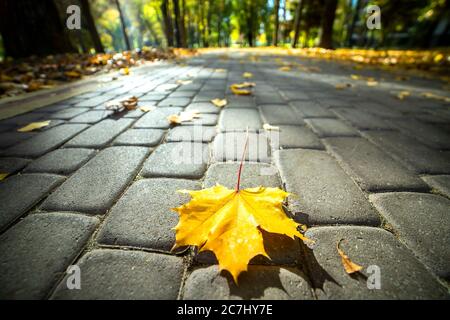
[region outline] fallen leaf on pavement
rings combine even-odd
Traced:
[[[340,84],[336,84],[335,87],[336,89],[340,90],[352,87],[352,84],[348,83],[344,83]]]
[[[183,122],[186,122],[191,121],[196,118],[200,118],[200,115],[198,111],[197,110],[194,110],[190,111],[185,111],[178,114],[169,115],[167,118],[168,122],[172,124],[179,124]]]
[[[119,71],[120,74],[123,75],[129,75],[130,73],[129,68],[127,67],[123,67],[125,68],[121,68]]]
[[[252,91],[244,89],[245,88],[254,87],[255,85],[255,83],[249,82],[245,82],[241,83],[236,83],[231,85],[230,87],[233,94],[238,95],[250,95]]]
[[[349,274],[351,274],[359,271],[362,270],[363,267],[351,261],[349,258],[339,247],[342,240],[342,238],[337,244],[337,250],[339,254],[341,257],[342,263],[346,272]]]
[[[397,93],[396,96],[399,100],[403,100],[407,97],[410,96],[411,93],[408,91],[401,91]]]
[[[191,80],[177,80],[176,83],[181,85],[185,85],[190,84],[194,81]]]
[[[0,181],[4,180],[9,174],[10,173],[0,173]]]
[[[225,99],[220,99],[216,98],[218,99],[214,99],[210,101],[217,107],[221,108],[227,105],[227,100]]]
[[[37,122],[33,122],[17,130],[19,132],[29,132],[35,130],[40,129],[49,125],[51,121],[52,120],[46,120],[48,121]]]
[[[367,81],[367,86],[371,87],[376,86],[378,86],[379,83],[376,81],[371,80]]]
[[[273,126],[267,123],[264,123],[263,125],[263,129],[267,131],[278,131],[281,129],[277,126]]]
[[[81,78],[82,74],[80,72],[74,71],[67,71],[63,73],[65,74],[64,75],[70,78],[73,78],[78,79],[76,78]]]
[[[136,109],[138,102],[138,98],[134,96],[121,100],[113,100],[106,103],[105,108],[105,109],[114,111],[116,113],[121,112],[125,110],[132,110]]]
[[[243,75],[244,78],[252,78],[253,76],[253,74],[249,72],[244,72]]]
[[[226,69],[224,69],[218,68],[220,69],[215,69],[215,72],[221,73],[226,72]]]
[[[423,93],[422,92],[422,96],[430,99],[441,100],[441,101],[450,102],[450,98],[445,96],[441,96],[433,93],[427,92]]]
[[[143,106],[139,108],[142,112],[148,112],[152,111],[156,109],[156,107],[147,107]]]
[[[281,67],[277,70],[285,72],[290,71],[291,71],[292,68],[288,66],[285,66]]]

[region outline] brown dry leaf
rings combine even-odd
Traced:
[[[277,70],[285,72],[290,71],[291,71],[292,68],[289,66],[285,66],[281,67]]]
[[[125,110],[132,110],[136,109],[138,102],[138,98],[134,96],[121,100],[115,100],[107,102],[105,106],[105,109],[114,111],[116,113],[121,112]]]
[[[191,80],[177,80],[176,83],[181,85],[185,85],[190,84],[194,81]]]
[[[441,100],[441,101],[450,102],[450,98],[445,96],[441,96],[433,93],[427,92],[423,93],[422,92],[422,96],[430,99]]]
[[[9,174],[10,173],[0,173],[0,181],[4,180]]]
[[[343,239],[341,239],[337,244],[337,250],[339,254],[341,257],[342,263],[346,272],[349,274],[351,274],[359,271],[362,270],[363,267],[351,261],[347,255],[339,248],[340,244]]]
[[[281,129],[277,126],[273,126],[267,123],[264,123],[263,126],[264,130],[269,131],[278,131]]]
[[[51,121],[52,120],[46,120],[48,121],[37,122],[33,122],[17,130],[19,132],[29,132],[35,130],[40,129],[49,125]]]
[[[379,83],[378,82],[373,80],[369,80],[368,82],[367,80],[367,86],[371,87],[378,86]]]
[[[68,71],[64,72],[64,75],[70,78],[75,78],[73,79],[81,78],[82,74],[80,72],[76,71]]]
[[[252,78],[253,76],[253,74],[249,72],[244,72],[243,75],[244,78]]]
[[[181,124],[182,122],[186,122],[191,121],[196,118],[200,118],[200,115],[198,111],[197,110],[193,110],[191,111],[184,111],[177,115],[178,114],[173,114],[168,116],[167,119],[171,124]]]
[[[221,108],[227,105],[227,100],[225,99],[221,99],[217,98],[210,101],[217,107]]]
[[[123,67],[125,68],[121,68],[119,71],[120,74],[123,75],[129,75],[130,73],[129,68],[127,67]]]
[[[401,91],[397,93],[396,96],[399,100],[403,100],[407,97],[411,95],[412,94],[408,91]]]
[[[336,89],[340,90],[352,87],[352,84],[348,83],[342,83],[340,84],[336,84],[335,87]]]
[[[133,96],[129,98],[121,101],[126,110],[134,110],[137,106],[138,102],[138,98],[135,96]]]
[[[156,109],[157,108],[152,106],[150,107],[143,106],[139,108],[142,112],[148,112],[152,111]]]

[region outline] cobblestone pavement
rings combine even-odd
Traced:
[[[0,122],[0,172],[11,173],[0,185],[0,298],[29,299],[209,299],[213,298],[312,299],[448,299],[450,275],[450,112],[448,103],[415,95],[399,101],[391,92],[404,90],[439,91],[440,85],[430,80],[416,79],[397,81],[394,75],[381,71],[353,69],[349,66],[331,62],[265,55],[253,56],[237,51],[226,55],[219,53],[194,57],[184,65],[166,64],[134,70],[130,76],[93,88],[90,92]],[[275,236],[267,239],[272,261],[256,258],[237,287],[227,275],[219,276],[214,256],[206,254],[196,256],[190,251],[171,253],[177,215],[169,209],[188,201],[187,197],[175,192],[180,189],[198,189],[219,183],[233,187],[247,127],[256,152],[249,152],[241,186],[279,186],[297,195],[287,206],[296,219],[308,225],[307,235],[316,241],[313,248]],[[138,110],[116,115],[104,110],[105,101],[135,94],[143,106],[155,105],[156,109],[149,112]],[[364,267],[361,275],[349,276],[344,271],[335,246],[343,238],[341,247],[351,259]],[[201,118],[173,127],[166,120],[167,116],[183,110],[200,110]],[[76,264],[81,269],[81,289],[68,290],[66,268]],[[233,96],[228,85],[245,81],[256,82],[252,96]],[[31,122],[52,119],[50,126],[34,133],[19,133],[15,129]],[[173,157],[193,148],[202,154],[197,161],[175,162]],[[348,76],[353,73],[376,77],[380,83],[374,87]],[[280,71],[281,61],[303,64],[303,70]],[[209,102],[215,98],[226,98],[229,104],[221,110]],[[280,127],[280,132],[263,130],[264,123]],[[354,83],[353,87],[337,90],[337,83]],[[369,285],[378,273],[380,289]],[[242,72],[252,72],[253,78],[244,80]],[[194,133],[202,125],[201,136]]]

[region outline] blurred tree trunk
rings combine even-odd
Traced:
[[[212,11],[211,4],[213,0],[208,0],[208,7],[206,23],[206,29],[207,39],[208,47],[209,45],[210,38],[211,32],[211,25]]]
[[[322,18],[321,33],[321,37],[319,47],[330,49],[332,48],[332,42],[333,26],[335,18],[336,11],[337,5],[337,0],[326,0],[323,14]]]
[[[172,19],[169,10],[168,4],[168,0],[162,0],[161,6],[161,10],[163,17],[165,34],[166,34],[167,43],[169,47],[173,47],[174,45],[174,39],[173,28]]]
[[[355,11],[354,16],[353,14],[353,19],[349,27],[347,34],[347,45],[350,47],[352,47],[354,43],[353,38],[353,34],[355,30],[356,25],[359,20],[359,16],[361,8],[361,4],[362,4],[361,0],[357,0]]]
[[[185,20],[186,14],[186,0],[182,0],[181,11],[181,39],[182,47],[183,47],[187,48],[188,46],[187,36],[186,25],[186,18]]]
[[[80,1],[81,9],[87,23],[87,27],[91,37],[92,43],[93,41],[94,48],[97,53],[104,53],[104,49],[102,44],[97,30],[95,25],[94,18],[93,18],[88,0],[78,0]]]
[[[6,55],[15,58],[25,57],[33,55],[44,55],[71,52],[76,52],[75,48],[70,41],[68,36],[65,32],[66,27],[60,19],[57,9],[53,0],[41,0],[37,6],[36,1],[30,0],[0,0],[0,30]]]
[[[182,47],[182,43],[181,28],[181,16],[180,11],[179,0],[172,0],[173,2],[173,7],[175,18],[175,35],[176,45],[178,48]]]
[[[302,11],[304,3],[304,1],[300,0],[298,4],[296,9],[294,27],[295,31],[294,36],[292,43],[293,48],[296,48],[298,44],[298,40],[300,32],[300,27]]]
[[[274,39],[274,43],[273,41],[274,46],[278,46],[279,25],[279,10],[280,0],[275,0],[274,6],[275,20]]]
[[[126,49],[126,50],[130,51],[131,49],[131,47],[128,35],[126,29],[125,21],[121,6],[120,5],[119,0],[115,0],[115,3],[117,7],[117,9],[119,13],[121,23],[121,27],[125,43]]]

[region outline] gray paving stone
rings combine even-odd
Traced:
[[[403,133],[416,139],[428,146],[440,150],[450,150],[450,133],[440,128],[435,125],[428,124],[412,119],[394,119],[389,121],[395,127],[400,129]]]
[[[218,115],[216,114],[210,114],[206,113],[208,114],[199,114],[199,117],[194,119],[190,121],[183,122],[181,125],[186,126],[190,126],[194,125],[201,126],[199,125],[206,126],[215,126],[217,123],[218,119]]]
[[[111,147],[102,151],[81,168],[47,198],[42,205],[42,210],[53,211],[68,211],[83,212],[93,214],[104,214],[135,176],[140,166],[147,154],[148,150],[142,147]]]
[[[127,146],[128,145],[143,146],[152,147],[158,145],[161,141],[166,131],[159,129],[129,129],[121,134],[113,141],[113,145],[123,145]]]
[[[261,113],[262,121],[271,125],[276,125],[274,126],[283,125],[301,125],[305,123],[298,113],[293,110],[290,106],[286,105],[277,105],[267,104],[259,107]]]
[[[341,118],[346,120],[350,122],[353,126],[361,130],[385,130],[392,129],[392,125],[391,125],[386,121],[381,118],[362,110],[350,108],[336,108],[336,109],[331,110]]]
[[[50,291],[83,248],[98,223],[98,219],[79,215],[63,213],[40,213],[30,215],[0,236],[0,284],[0,299],[45,299]]]
[[[256,104],[255,100],[253,96],[236,96],[232,95],[234,96],[226,96],[227,104],[227,108],[256,108]]]
[[[94,148],[99,149],[104,147],[114,140],[114,138],[129,127],[133,123],[133,119],[120,119],[118,120],[106,119],[92,126],[66,143],[63,147],[78,148]]]
[[[365,131],[363,135],[389,153],[409,168],[418,173],[426,173],[435,174],[450,173],[450,163],[449,159],[445,154],[427,147],[414,139],[403,135],[397,132],[391,132],[385,131],[381,132],[371,131]]]
[[[387,231],[377,228],[345,226],[341,227],[324,227],[310,228],[305,235],[315,241],[308,263],[313,285],[319,299],[418,299],[448,299],[448,294],[442,286],[415,258],[408,249],[401,245],[395,237]],[[339,255],[335,247],[340,240],[340,247],[352,261],[364,267],[359,275],[350,276],[345,272]],[[380,289],[369,289],[368,284],[375,274],[369,266],[378,266],[380,274]]]
[[[310,98],[306,93],[298,90],[281,90],[280,92],[281,96],[285,98],[287,100],[309,100]]]
[[[218,90],[212,91],[206,91],[202,90],[194,97],[193,102],[209,102],[213,99],[219,98],[217,99],[223,99],[224,97],[224,92],[223,90],[217,91]]]
[[[313,130],[320,138],[326,137],[344,137],[359,136],[358,131],[341,120],[335,119],[306,119],[305,121]]]
[[[436,191],[445,196],[449,198],[450,198],[450,175],[437,175],[433,176],[425,176],[421,178],[431,187]]]
[[[92,150],[86,149],[77,149],[58,149],[51,152],[31,162],[24,170],[24,172],[33,172],[52,173],[65,175],[69,174],[73,172],[79,168],[84,164],[96,153]]]
[[[381,213],[386,219],[388,223],[392,225],[399,237],[408,247],[412,249],[424,264],[438,275],[446,279],[450,279],[450,248],[448,245],[450,242],[450,200],[437,195],[416,193],[391,193],[370,195],[370,199]]]
[[[273,131],[269,131],[266,133],[270,140],[271,145],[273,150],[284,149],[298,148],[315,149],[323,150],[324,147],[317,135],[312,132],[307,126],[280,125],[278,130]]]
[[[98,235],[97,240],[100,244],[107,245],[117,245],[141,248],[146,248],[169,252],[173,246],[175,241],[175,233],[173,230],[178,221],[178,214],[171,209],[181,205],[189,201],[190,196],[176,191],[184,189],[191,190],[200,189],[200,184],[194,181],[175,179],[163,179],[145,179],[135,182],[127,191],[112,209],[108,215]]]
[[[7,173],[11,174],[16,172],[20,170],[26,166],[30,161],[31,160],[19,158],[0,158],[0,173]]]
[[[125,300],[176,299],[181,283],[183,272],[182,258],[159,254],[135,251],[113,250],[95,250],[85,255],[78,263],[82,274],[82,284],[80,290],[68,290],[66,284],[66,278],[60,283],[51,299],[58,300]]]
[[[29,112],[24,114],[19,115],[14,117],[3,120],[2,121],[3,124],[9,124],[19,126],[24,126],[30,123],[38,121],[42,121],[49,115],[47,114],[42,112],[38,111]]]
[[[335,118],[335,115],[333,113],[326,109],[316,102],[308,101],[291,101],[290,104],[292,106],[294,110],[298,111],[300,115],[304,118]]]
[[[277,168],[269,164],[259,163],[245,162],[241,174],[241,181],[240,185],[242,190],[243,189],[262,186],[267,187],[281,187],[281,182],[279,178]],[[241,163],[238,162],[234,163],[216,163],[211,165],[208,169],[203,184],[205,188],[212,187],[217,184],[220,184],[228,188],[235,188],[237,181],[237,175],[240,164]]]
[[[208,113],[217,114],[219,113],[221,109],[210,102],[200,102],[196,103],[192,103],[187,106],[185,110],[186,111],[193,111],[195,110],[203,114],[204,113]]]
[[[170,130],[166,138],[167,142],[179,142],[183,141],[200,142],[211,142],[217,134],[217,130],[215,127],[205,126],[199,126],[178,126]]]
[[[324,139],[324,142],[348,174],[360,185],[362,189],[369,191],[388,191],[395,190],[428,191],[427,187],[416,175],[373,144],[362,138],[344,137],[346,138],[330,138]]]
[[[227,108],[221,112],[219,120],[219,127],[221,131],[243,131],[247,130],[247,128],[251,131],[256,131],[262,129],[262,123],[259,114],[257,110],[249,109],[231,109]]]
[[[9,131],[7,132],[1,133],[0,138],[0,148],[2,149],[6,149],[6,148],[14,145],[24,141],[36,135],[38,133],[32,132],[25,132]]]
[[[62,110],[49,114],[48,119],[57,119],[68,120],[77,116],[91,109],[87,108],[67,108]]]
[[[167,117],[174,114],[178,114],[183,108],[178,108],[172,107],[174,108],[159,108],[150,112],[148,112],[143,116],[134,124],[134,128],[151,128],[168,129],[171,125],[167,119]]]
[[[209,150],[207,144],[192,142],[178,142],[176,143],[171,143],[161,144],[150,156],[146,161],[140,174],[145,177],[168,177],[189,178],[196,179],[201,178],[206,170],[207,165],[209,161]]]
[[[84,123],[93,124],[98,122],[108,117],[113,114],[113,112],[109,110],[94,110],[86,112],[85,112],[75,117],[70,120],[71,123]]]
[[[159,92],[150,92],[146,94],[139,98],[139,101],[160,101],[164,99],[167,95],[167,94]]]
[[[87,125],[81,124],[64,124],[40,133],[27,140],[20,143],[5,150],[3,154],[5,155],[12,156],[35,158],[55,149],[76,135],[87,127]]]
[[[102,95],[98,96],[81,101],[75,104],[75,107],[95,107],[108,101],[114,98],[114,96],[112,95]]]
[[[276,92],[267,92],[259,93],[257,88],[255,91],[255,100],[257,104],[257,105],[272,104],[283,104],[287,102],[275,91]]]
[[[0,203],[0,230],[2,230],[15,220],[24,214],[46,196],[49,192],[60,184],[64,179],[63,177],[55,175],[33,174],[24,174],[20,175],[15,175],[8,178],[0,184],[0,199],[3,199]]]
[[[168,96],[168,99],[188,98],[189,100],[194,97],[197,93],[197,91],[190,91],[186,90],[182,91],[179,90],[175,91]]]
[[[276,151],[274,155],[275,159],[287,191],[296,195],[298,199],[289,199],[289,209],[296,215],[296,219],[303,223],[316,225],[321,224],[346,224],[369,225],[378,225],[380,221],[378,215],[359,188],[345,173],[339,166],[335,160],[326,153],[322,151],[298,149]]]
[[[241,161],[244,151],[247,136],[246,132],[225,132],[217,135],[213,143],[213,158],[217,161]],[[267,136],[263,133],[259,133],[249,132],[248,139],[249,141],[247,151],[244,158],[246,161],[261,162],[270,162],[270,149]]]
[[[221,274],[217,266],[208,266],[210,267],[196,269],[190,274],[185,283],[184,290],[183,299],[207,300],[212,299],[246,299],[262,299],[260,300],[270,299],[277,300],[282,299],[305,300],[313,299],[312,291],[304,274],[298,269],[286,267],[264,266],[250,266],[248,271],[240,275],[239,280],[239,285],[235,285],[229,274],[224,270]]]
[[[158,103],[159,108],[160,107],[185,107],[190,103],[191,99],[189,98],[167,98]]]

